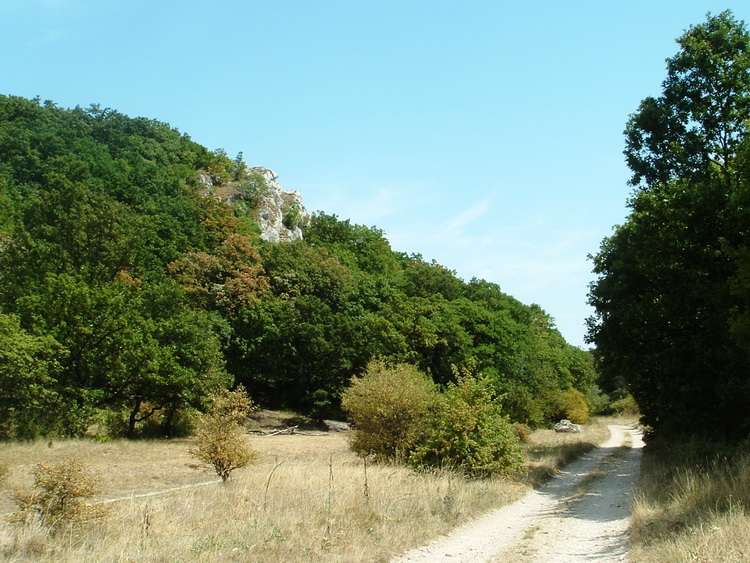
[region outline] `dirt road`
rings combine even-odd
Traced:
[[[627,559],[629,506],[638,476],[643,443],[639,432],[630,427],[610,425],[611,437],[605,444],[569,465],[558,476],[543,487],[530,493],[518,502],[490,513],[421,548],[412,551],[396,559],[392,563],[441,562],[539,562],[618,561]]]

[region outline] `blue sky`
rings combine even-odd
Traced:
[[[126,114],[163,120],[211,149],[222,148],[232,157],[242,150],[247,163],[275,169],[284,188],[300,190],[307,208],[382,229],[395,250],[423,255],[453,269],[465,280],[477,277],[491,281],[526,304],[541,304],[570,343],[583,347],[591,264],[587,257],[626,215],[628,171],[622,155],[624,123],[645,96],[658,94],[665,74],[665,59],[676,53],[675,39],[689,26],[704,21],[706,13],[731,9],[738,19],[750,20],[750,7],[746,2],[605,0],[507,2],[503,1],[227,0],[0,0],[0,93],[48,99],[65,108],[98,103]]]

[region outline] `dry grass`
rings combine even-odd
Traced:
[[[721,454],[708,455],[704,444],[690,444],[680,448],[667,448],[656,444],[645,449],[639,493],[633,503],[632,541],[631,561],[674,561],[725,562],[750,560],[750,453],[747,449]]]
[[[236,472],[230,481],[111,503],[111,514],[105,522],[72,531],[64,537],[51,537],[48,530],[37,522],[22,528],[7,527],[0,533],[0,556],[10,561],[261,561],[386,561],[394,555],[421,544],[482,513],[520,498],[529,488],[529,483],[504,479],[469,480],[446,470],[418,474],[404,467],[366,464],[349,450],[345,434],[321,433],[309,435],[248,436],[252,446],[258,453],[258,463]],[[63,441],[54,443],[6,444],[0,452],[0,464],[9,468],[3,497],[12,490],[30,486],[33,464],[56,462],[74,453],[102,476],[105,498],[121,497],[214,480],[215,476],[196,468],[187,451],[190,441]],[[533,468],[559,464],[546,454],[542,442],[557,454],[571,448],[578,449],[577,442],[590,441],[589,434],[602,431],[594,425],[583,435],[563,435],[548,431],[536,431],[529,445]],[[3,511],[13,510],[13,505],[4,497]]]
[[[550,429],[537,430],[532,435],[532,440],[526,445],[529,471],[527,478],[528,483],[535,487],[539,486],[557,473],[561,467],[591,450],[608,439],[609,433],[606,424],[624,424],[629,422],[619,419],[605,418],[594,418],[585,427],[584,434],[558,433]]]
[[[168,441],[128,441],[123,439],[106,442],[96,442],[89,440],[73,440],[4,443],[0,452],[0,462],[8,467],[4,485],[11,490],[30,488],[33,481],[32,467],[39,463],[54,464],[71,457],[77,457],[86,463],[88,467],[101,476],[105,499],[154,491],[179,485],[196,483],[214,478],[211,473],[203,470],[188,452],[189,441],[180,439]],[[15,508],[6,496],[0,496],[0,514]]]

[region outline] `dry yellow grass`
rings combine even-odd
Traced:
[[[677,449],[654,446],[655,450],[645,450],[639,493],[633,502],[631,560],[637,562],[663,561],[730,562],[750,561],[750,454],[747,450],[735,451],[727,455],[716,455],[711,459],[696,453],[706,445],[697,444]]]
[[[594,448],[608,439],[609,432],[605,424],[620,424],[625,422],[618,419],[600,419],[594,418],[586,425],[584,434],[558,433],[550,429],[543,429],[535,431],[532,435],[532,441],[526,446],[529,472],[526,481],[533,486],[538,486],[558,472],[559,468]]]
[[[248,436],[258,455],[258,463],[236,472],[230,481],[111,503],[110,517],[103,523],[75,530],[52,539],[45,528],[35,523],[24,528],[6,527],[0,534],[1,555],[10,561],[275,561],[384,561],[490,509],[512,502],[528,491],[529,484],[505,479],[469,480],[447,470],[419,474],[400,466],[366,464],[349,450],[346,434],[326,433],[315,435]],[[103,477],[104,498],[124,497],[213,480],[216,476],[197,466],[188,453],[188,440],[127,442],[59,441],[48,447],[48,443],[6,444],[0,454],[0,464],[10,468],[5,491],[30,486],[32,464],[53,462],[75,453]],[[577,438],[541,431],[531,441],[537,453],[542,451],[538,440],[550,439],[558,452],[560,440],[575,442]],[[14,508],[5,497],[3,507],[6,512]]]

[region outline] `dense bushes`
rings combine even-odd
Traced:
[[[499,403],[494,395],[492,382],[467,372],[458,376],[457,383],[451,383],[443,393],[424,430],[423,436],[412,452],[409,460],[412,465],[419,467],[428,467],[442,466],[455,468],[470,476],[481,477],[496,475],[512,475],[525,471],[524,459],[519,438],[508,418],[502,414]]]
[[[354,426],[351,444],[353,450],[363,456],[371,455],[379,459],[404,460],[412,452],[423,432],[428,418],[438,403],[438,395],[434,385],[427,376],[419,372],[415,367],[405,364],[388,366],[381,362],[372,362],[363,376],[354,378],[342,396],[342,408],[347,411]]]
[[[342,404],[354,425],[352,448],[362,456],[372,455],[380,459],[403,461],[417,467],[451,467],[473,476],[510,475],[524,471],[523,457],[518,437],[508,419],[502,414],[490,380],[476,376],[468,372],[458,374],[457,382],[449,384],[444,392],[440,393],[427,377],[410,365],[387,366],[378,362],[370,365],[365,375],[360,378],[354,378],[350,387],[344,392]]]

